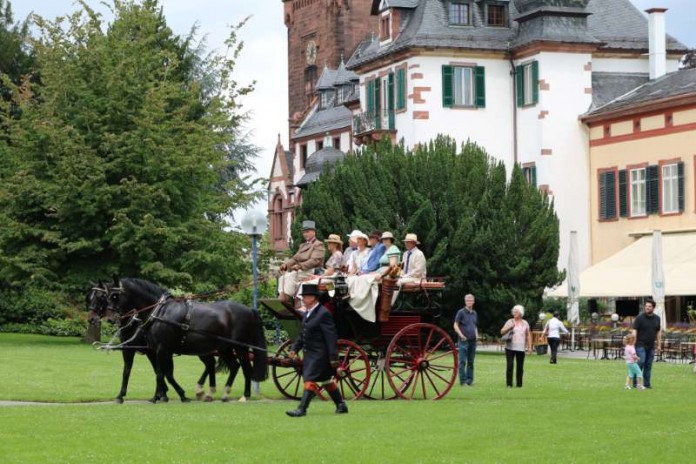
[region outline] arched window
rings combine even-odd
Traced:
[[[279,192],[275,197],[273,201],[272,226],[272,236],[274,241],[282,241],[286,239],[285,235],[285,225],[283,207],[283,197]]]

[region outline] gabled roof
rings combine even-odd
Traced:
[[[583,119],[593,119],[597,117],[615,113],[624,110],[638,109],[644,105],[657,103],[662,101],[673,100],[677,103],[683,102],[685,97],[696,97],[696,69],[687,69],[674,72],[648,82],[598,108],[584,116]]]
[[[315,152],[308,157],[304,175],[299,180],[296,185],[303,186],[308,184],[319,178],[325,166],[332,166],[345,157],[345,153],[333,147],[326,147]]]
[[[317,90],[322,90],[333,89],[336,80],[337,70],[333,70],[325,66],[319,79],[317,82],[316,87]]]
[[[355,81],[359,81],[359,77],[356,73],[352,71],[347,69],[345,64],[342,59],[341,62],[336,72],[334,86],[339,86],[351,83]]]
[[[506,51],[540,41],[593,44],[607,50],[627,50],[648,51],[648,20],[629,0],[588,0],[586,8],[583,1],[560,3],[577,6],[554,6],[560,4],[558,0],[513,1],[509,2],[510,27],[488,27],[484,25],[483,2],[471,2],[473,26],[449,26],[448,0],[420,0],[415,9],[401,11],[400,17],[401,31],[390,43],[381,47],[377,38],[368,39],[359,45],[347,65],[350,70],[363,64],[408,48],[420,47]],[[688,48],[668,35],[667,52],[685,52]],[[516,5],[523,5],[525,9],[521,15]],[[518,19],[526,26],[521,28]]]

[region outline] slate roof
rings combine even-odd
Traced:
[[[294,168],[292,152],[288,150],[285,150],[284,152],[286,163],[286,164],[288,171],[288,177],[289,179],[293,179],[294,175]]]
[[[590,0],[585,10],[580,6],[572,8],[555,6],[558,0],[539,0],[532,3],[536,6],[520,15],[513,0],[509,4],[510,27],[485,27],[484,22],[484,2],[472,2],[472,13],[473,26],[449,26],[447,0],[421,0],[414,10],[402,10],[400,18],[401,32],[391,43],[380,47],[378,38],[368,39],[360,44],[346,66],[350,69],[392,53],[414,47],[426,47],[506,51],[511,47],[519,47],[539,40],[572,43],[600,44],[602,49],[648,50],[648,20],[629,0]],[[685,52],[688,48],[668,35],[667,44],[668,51]],[[556,13],[534,20],[534,10]],[[525,27],[521,27],[515,19],[524,18]],[[518,1],[519,4],[529,4],[533,2]]]
[[[337,70],[334,82],[334,86],[338,86],[342,85],[349,84],[354,81],[359,81],[359,76],[353,71],[347,69],[345,64],[342,60]]]
[[[303,186],[315,181],[321,174],[325,165],[332,166],[345,157],[345,153],[333,147],[326,147],[315,152],[308,157],[305,169],[305,173],[295,185]]]
[[[316,89],[319,90],[333,89],[336,79],[337,74],[337,70],[333,70],[325,66],[320,77],[317,82]]]
[[[648,82],[596,109],[585,116],[594,116],[613,112],[619,110],[641,105],[642,103],[654,102],[670,98],[681,97],[688,95],[696,95],[696,69],[687,69],[674,72]]]
[[[604,72],[592,72],[592,95],[593,99],[590,111],[602,106],[617,98],[646,83],[649,79],[649,74],[645,73]]]
[[[323,134],[338,129],[351,127],[352,121],[352,112],[342,105],[334,107],[319,110],[317,105],[308,118],[303,123],[293,136],[294,139],[312,135]]]

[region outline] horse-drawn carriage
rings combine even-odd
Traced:
[[[457,372],[457,354],[456,345],[446,331],[434,323],[440,314],[444,281],[422,281],[405,283],[396,290],[396,281],[387,279],[382,281],[375,311],[380,315],[374,323],[366,320],[351,307],[348,301],[348,288],[344,279],[340,277],[334,280],[319,280],[320,300],[334,316],[339,339],[339,365],[335,377],[345,399],[367,398],[372,399],[439,399],[446,395],[455,383]],[[302,313],[277,299],[261,299],[261,304],[275,315],[290,337],[269,360],[273,382],[283,395],[292,399],[299,399],[302,393],[302,360],[301,351],[294,360],[287,356],[301,325]],[[395,289],[398,296],[392,296]]]

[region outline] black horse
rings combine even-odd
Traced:
[[[164,289],[150,282],[141,279],[126,278],[118,280],[118,285],[109,291],[109,307],[117,312],[141,322],[141,330],[146,336],[148,344],[154,351],[156,361],[157,383],[160,390],[165,378],[177,392],[183,401],[187,400],[183,389],[175,380],[173,374],[173,354],[195,355],[207,357],[216,354],[221,357],[221,364],[227,364],[233,373],[235,355],[241,367],[245,378],[244,397],[248,398],[251,393],[251,380],[262,381],[267,378],[267,364],[266,345],[262,322],[258,314],[247,307],[231,301],[221,301],[213,303],[203,303],[175,300]],[[254,361],[253,368],[249,359],[249,347],[254,351]],[[211,372],[208,363],[205,371]]]
[[[157,374],[156,361],[153,350],[148,349],[146,334],[140,330],[141,322],[132,319],[128,324],[119,327],[119,334],[121,341],[122,348],[123,367],[121,388],[115,401],[123,404],[126,394],[134,359],[136,353],[145,354],[150,362],[154,372]],[[86,296],[88,315],[90,322],[95,318],[105,318],[110,322],[118,322],[113,310],[109,308],[109,296],[111,292],[111,285],[101,282],[94,284]],[[168,402],[167,393],[168,389],[166,383],[158,383],[155,390],[155,394],[150,401],[155,402],[159,401]]]
[[[86,296],[86,304],[88,312],[88,323],[95,324],[104,317],[110,324],[116,322],[115,313],[108,308],[108,299],[111,289],[111,285],[103,283],[100,279],[99,283],[94,283]],[[211,402],[216,389],[216,370],[214,355],[199,356],[206,368],[197,384],[196,395],[197,399],[204,399]],[[122,337],[124,351],[146,352],[144,347],[133,351],[129,347],[141,346],[148,341],[144,335],[130,340],[136,332],[138,325],[131,327],[127,327],[119,331]],[[228,401],[231,388],[239,368],[239,363],[234,359],[221,364],[217,370],[227,369],[230,373],[226,382],[222,401]],[[124,359],[124,370],[121,391],[115,400],[121,404],[126,393],[133,360],[133,355]],[[210,393],[205,396],[204,387],[205,381],[210,376]],[[166,395],[152,400],[168,401]],[[153,300],[150,304],[155,304],[157,300]],[[167,392],[166,382],[163,387]],[[153,364],[153,369],[156,374],[156,369]]]

